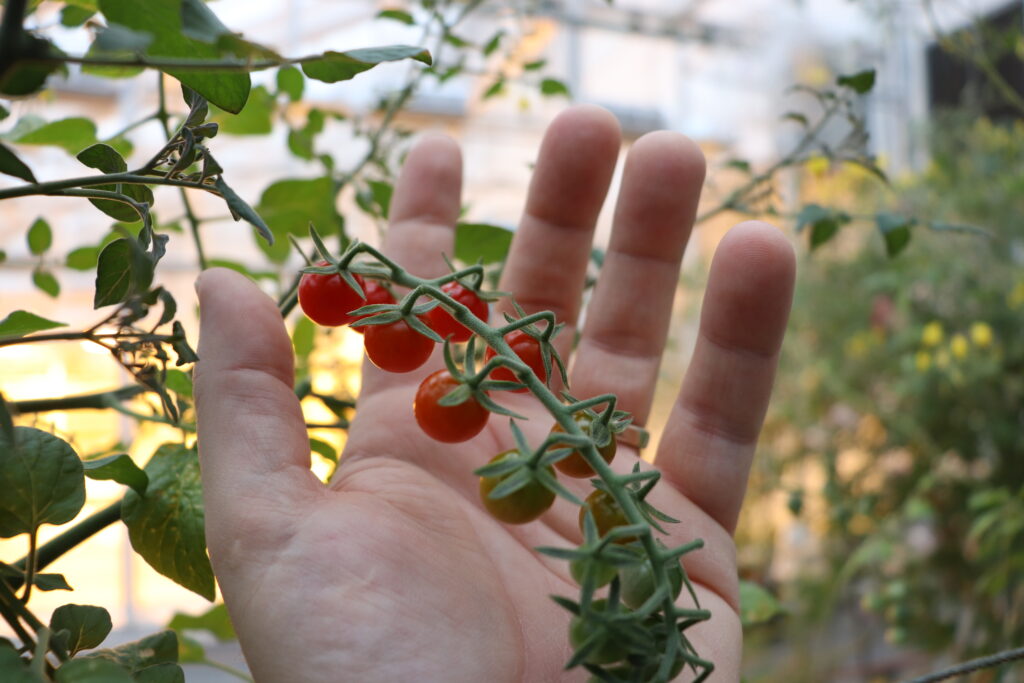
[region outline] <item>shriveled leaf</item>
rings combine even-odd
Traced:
[[[258,213],[243,200],[224,181],[222,176],[218,176],[215,182],[215,186],[223,197],[236,220],[243,219],[255,227],[260,236],[270,244],[274,244],[274,237],[270,229]]]
[[[112,630],[111,618],[106,608],[89,605],[66,604],[57,608],[53,613],[50,620],[50,627],[55,634],[59,634],[62,641],[69,654],[73,655],[82,650],[98,647]],[[66,630],[66,634],[59,633]]]
[[[144,471],[137,466],[130,456],[123,453],[94,460],[87,460],[83,462],[85,477],[96,480],[112,480],[131,488],[141,495],[145,493],[148,483],[148,477]]]
[[[69,444],[53,434],[34,428],[14,427],[15,444],[5,435],[0,435],[0,491],[5,492],[0,498],[0,537],[7,538],[24,533],[32,533],[42,524],[63,524],[72,520],[84,506],[85,494],[82,462]]]
[[[126,669],[134,675],[148,668],[167,663],[176,664],[178,655],[178,639],[174,631],[166,630],[161,632],[114,648],[98,650],[79,657],[76,660],[93,660],[98,659],[112,662]]]
[[[0,321],[0,338],[17,338],[37,332],[66,326],[66,323],[49,320],[23,310],[16,310]]]
[[[430,53],[420,47],[404,45],[389,46],[360,49],[342,52],[328,51],[319,56],[302,62],[301,66],[303,71],[308,77],[328,83],[332,83],[347,80],[384,62],[396,61],[410,58],[428,65],[432,63]]]
[[[204,512],[197,450],[176,444],[166,444],[160,447],[144,468],[150,482],[143,497],[132,491],[126,492],[122,506],[122,517],[128,529],[132,546],[154,569],[188,589],[212,601],[215,597],[213,572],[207,555],[204,528]]]

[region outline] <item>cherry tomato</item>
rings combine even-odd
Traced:
[[[313,321],[324,326],[338,326],[348,324],[355,319],[347,313],[364,305],[362,298],[339,274],[327,274],[305,273],[301,277],[298,289],[298,302],[304,313]],[[360,275],[353,274],[354,279],[362,286],[366,286]],[[328,266],[327,261],[320,261],[317,266]]]
[[[443,338],[451,337],[452,341],[458,343],[468,341],[472,334],[470,330],[457,320],[447,311],[438,305],[426,313],[425,318],[428,325]],[[487,320],[489,311],[487,302],[481,299],[475,291],[464,286],[455,280],[441,285],[441,290],[460,303],[464,305],[479,319],[483,321]]]
[[[541,382],[546,382],[547,376],[544,367],[540,344],[538,340],[522,330],[514,330],[505,336],[505,340],[520,359],[530,367]],[[505,381],[519,381],[514,373],[507,367],[499,367],[491,373],[491,379]],[[485,360],[489,360],[497,354],[489,347],[485,354]],[[527,387],[513,390],[517,393],[527,392]]]
[[[551,507],[556,494],[535,480],[509,495],[497,500],[489,498],[490,492],[509,475],[502,475],[495,477],[480,477],[479,494],[484,506],[493,517],[508,524],[522,524],[535,520]],[[490,459],[492,463],[516,453],[516,451],[506,451]],[[549,467],[549,473],[555,477],[555,471]]]
[[[629,522],[624,512],[615,500],[612,495],[596,488],[585,500],[585,505],[579,509],[579,525],[582,532],[584,528],[585,510],[590,509],[595,521],[599,536],[604,537],[608,532],[617,527],[629,525]],[[637,540],[636,537],[624,537],[615,542],[623,544]]]
[[[392,323],[368,326],[365,335],[365,350],[372,363],[382,370],[397,373],[404,373],[412,371],[423,365],[429,358],[434,348],[434,341],[411,328],[402,318]]]
[[[593,559],[586,560],[574,560],[570,561],[570,573],[572,577],[578,584],[582,585],[585,577],[586,569],[587,565],[592,566],[592,570],[595,574],[595,587],[601,587],[610,583],[617,574],[616,568],[599,560]]]
[[[462,403],[452,406],[441,406],[439,400],[459,386],[459,382],[445,369],[441,369],[426,377],[419,387],[414,400],[413,410],[417,422],[426,434],[435,440],[447,443],[465,442],[480,433],[487,423],[490,413],[472,397]]]
[[[612,634],[606,634],[606,637],[601,639],[598,646],[586,657],[585,662],[592,664],[608,664],[620,661],[626,657],[629,652],[626,644],[612,637]],[[574,616],[570,623],[570,643],[574,649],[577,649],[590,639],[600,626],[587,622],[582,616]],[[607,602],[604,598],[591,602],[591,609],[598,612],[603,612],[607,607]]]
[[[361,301],[358,307],[379,304],[393,304],[397,302],[391,293],[379,280],[373,279],[367,279],[361,282],[366,296],[365,300]],[[362,326],[358,326],[351,329],[361,334],[365,333],[366,328]],[[364,316],[354,316],[353,322],[370,316],[362,315]]]
[[[568,476],[576,478],[584,478],[593,477],[595,473],[579,450],[574,450],[570,455],[554,464],[559,471]],[[580,411],[574,414],[573,419],[586,435],[590,435],[594,417],[585,411]],[[611,463],[616,453],[616,440],[612,438],[603,446],[598,447],[598,452],[607,463]],[[551,434],[564,433],[562,426],[556,422],[551,430]],[[552,448],[559,448],[558,444],[552,444]]]
[[[648,557],[642,564],[622,568],[618,571],[621,583],[621,598],[623,603],[632,608],[637,609],[642,605],[655,593],[655,581],[652,567]],[[678,560],[673,560],[666,568],[672,592],[673,601],[678,598],[681,593],[683,584],[683,575],[682,568]]]

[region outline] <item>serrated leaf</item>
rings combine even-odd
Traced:
[[[384,62],[396,61],[410,58],[428,65],[432,63],[431,57],[428,51],[416,46],[395,45],[382,47],[360,49],[342,52],[328,51],[317,57],[301,62],[302,70],[308,77],[328,83],[332,83],[347,80]]]
[[[201,631],[209,633],[222,642],[238,639],[225,606],[222,602],[214,606],[200,615],[189,615],[177,611],[167,627],[179,633],[186,630],[193,631]]]
[[[31,183],[36,183],[37,181],[32,171],[11,149],[0,143],[0,173],[16,177]]]
[[[840,75],[837,79],[837,85],[850,88],[859,94],[864,94],[870,91],[873,87],[875,83],[876,75],[875,69],[870,69],[849,75]]]
[[[456,228],[455,247],[455,257],[465,263],[475,263],[479,261],[485,264],[501,262],[506,258],[512,241],[513,232],[500,226],[480,223],[458,223]]]
[[[63,524],[72,520],[84,506],[85,494],[82,463],[75,451],[67,442],[47,432],[29,427],[14,427],[16,445],[11,443],[7,435],[0,435],[0,491],[5,492],[0,498],[0,537],[8,538],[24,533],[32,533],[42,524]]]
[[[276,78],[277,89],[280,92],[286,93],[289,99],[294,102],[301,99],[304,91],[304,78],[302,72],[297,68],[293,66],[284,66],[277,71]]]
[[[0,338],[16,338],[42,331],[66,326],[67,324],[46,319],[24,310],[14,310],[0,322]]]
[[[109,634],[112,628],[111,618],[106,608],[89,605],[66,604],[57,608],[53,613],[50,620],[50,628],[56,633],[66,630],[67,634],[61,636],[63,643],[69,654],[73,655],[82,650],[98,647]]]
[[[120,484],[128,486],[141,495],[145,493],[148,483],[148,477],[144,471],[137,466],[130,456],[123,454],[118,454],[103,458],[83,461],[84,475],[93,480],[112,480]]]

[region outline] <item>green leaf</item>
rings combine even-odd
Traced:
[[[127,172],[127,164],[121,155],[112,147],[104,143],[96,143],[79,152],[76,158],[88,167],[96,169],[106,174]]]
[[[225,112],[217,112],[210,119],[220,125],[220,132],[232,135],[265,135],[271,133],[273,126],[272,118],[275,110],[275,97],[261,84],[252,90],[245,106],[236,116]]]
[[[811,203],[804,206],[796,217],[796,231],[801,232],[807,225],[812,224],[820,220],[827,218],[830,214],[829,210],[819,205]]]
[[[145,494],[148,483],[148,477],[144,471],[137,466],[130,456],[123,454],[118,454],[113,456],[92,460],[83,461],[84,475],[93,480],[112,480],[131,488],[141,495]]]
[[[66,267],[77,270],[90,270],[96,267],[100,251],[99,247],[86,246],[77,248],[68,253],[65,262]]]
[[[60,287],[59,283],[53,274],[42,268],[37,268],[33,270],[32,277],[33,284],[39,289],[53,298],[59,297],[60,292]]]
[[[60,23],[64,26],[70,28],[81,26],[83,24],[95,14],[95,10],[91,10],[69,4],[62,8],[60,18]]]
[[[483,101],[504,93],[505,84],[505,80],[504,76],[499,76],[493,84],[487,88],[482,96]]]
[[[178,639],[174,631],[166,630],[159,633],[109,649],[98,650],[79,657],[72,661],[85,660],[105,660],[117,664],[135,674],[152,667],[167,663],[176,663],[178,655]]]
[[[37,332],[65,326],[68,324],[47,319],[23,310],[15,310],[0,322],[0,338],[17,338]]]
[[[47,251],[52,244],[52,232],[48,223],[43,218],[37,218],[31,226],[27,234],[27,240],[30,252],[35,255],[39,255]]]
[[[334,448],[328,443],[318,439],[312,438],[309,439],[311,452],[315,452],[333,463],[337,464],[338,460],[338,455]]]
[[[207,555],[204,528],[204,513],[198,457],[195,449],[176,444],[165,444],[159,448],[144,469],[149,477],[149,485],[143,497],[130,490],[125,495],[122,505],[122,518],[128,528],[132,546],[154,569],[188,589],[212,601],[215,596],[213,572]]]
[[[0,498],[0,537],[7,538],[24,533],[32,533],[42,524],[63,524],[72,520],[84,505],[85,495],[82,461],[67,442],[47,432],[29,427],[15,427],[15,445],[5,436],[0,436],[0,491],[5,492]]]
[[[48,77],[57,70],[67,74],[66,68],[61,62],[51,61],[43,63],[29,61],[35,58],[50,60],[64,56],[63,52],[47,40],[22,31],[17,39],[21,41],[19,56],[27,61],[16,62],[8,67],[0,76],[0,94],[10,96],[29,95],[43,88]]]
[[[0,679],[6,683],[43,683],[46,679],[29,670],[27,661],[21,658],[8,641],[0,640]]]
[[[192,398],[193,394],[193,382],[191,377],[186,372],[175,369],[169,369],[167,373],[165,384],[167,388],[181,396]]]
[[[58,146],[73,155],[96,142],[96,127],[92,120],[81,117],[72,117],[38,125],[34,120],[28,124],[28,130],[19,131],[18,126],[10,132],[11,141],[26,145]]]
[[[294,351],[297,357],[303,358],[309,355],[313,351],[315,340],[315,327],[311,320],[305,316],[301,316],[295,324],[292,335],[292,343]]]
[[[195,39],[186,34],[186,29],[193,35],[209,35],[221,31],[217,36],[230,33],[199,0],[100,0],[99,6],[108,21],[136,31],[152,34],[155,38],[146,50],[146,56],[154,58],[164,57],[213,60],[221,58],[223,50],[216,44]],[[222,109],[234,113],[240,112],[246,103],[250,88],[250,76],[246,73],[229,72],[210,70],[185,70],[165,69],[165,71]]]
[[[505,30],[498,30],[487,42],[483,47],[482,52],[485,57],[489,56],[497,50],[505,33]],[[524,65],[524,69],[530,70],[529,65]]]
[[[542,69],[547,63],[547,59],[542,59],[534,61],[524,64],[523,67],[524,71],[536,71]]]
[[[840,223],[832,218],[828,218],[817,221],[812,224],[810,236],[810,246],[812,250],[831,240],[838,231],[840,227]]]
[[[782,120],[791,120],[805,127],[809,125],[809,122],[807,118],[804,114],[797,112],[788,112],[782,116]]]
[[[185,683],[185,679],[184,672],[178,664],[167,662],[144,668],[134,674],[134,679],[135,683]]]
[[[276,82],[279,93],[286,93],[291,101],[297,101],[301,99],[304,91],[304,78],[301,71],[297,68],[293,66],[284,66],[279,69],[276,76]]]
[[[203,631],[211,634],[218,640],[223,642],[238,639],[225,606],[222,602],[214,606],[202,614],[195,616],[177,612],[169,623],[167,627],[179,633],[183,631]]]
[[[33,578],[33,583],[38,589],[44,591],[63,590],[72,591],[72,587],[68,584],[66,579],[62,574],[46,573],[40,574],[36,573]],[[20,580],[24,580],[24,572],[12,566],[0,562],[0,577],[5,578],[15,578]]]
[[[382,10],[377,15],[377,19],[388,19],[397,21],[407,25],[414,25],[415,23],[414,19],[411,14],[405,11],[391,9],[393,10]]]
[[[568,97],[570,96],[570,92],[566,84],[559,80],[551,78],[546,78],[541,81],[540,88],[541,93],[546,96],[563,96]]]
[[[455,257],[465,263],[474,263],[479,260],[485,263],[494,263],[502,261],[506,258],[512,239],[513,233],[509,230],[498,226],[478,223],[458,223],[456,231],[455,248]]]
[[[57,683],[134,683],[131,675],[126,669],[112,661],[96,658],[76,658],[65,663],[57,670],[56,677]]]
[[[222,176],[218,176],[215,181],[215,187],[220,192],[228,206],[235,220],[243,219],[255,227],[260,236],[270,245],[274,244],[274,235],[261,216],[227,185]]]
[[[741,580],[739,584],[739,597],[741,622],[744,628],[768,621],[784,611],[774,596],[758,584],[749,581]]]
[[[62,637],[65,647],[72,656],[81,650],[97,648],[109,634],[112,628],[111,618],[106,608],[89,605],[66,604],[57,608],[53,613],[50,620],[50,628],[55,634],[61,631],[66,631],[67,635]]]
[[[135,240],[120,238],[104,247],[99,256],[98,260],[94,301],[94,308],[121,303],[132,295],[146,291],[151,283],[153,275],[153,263]]]
[[[914,224],[914,220],[897,214],[883,212],[876,215],[877,226],[885,241],[888,257],[894,257],[906,248],[911,238],[911,228]]]
[[[306,236],[311,221],[323,235],[335,234],[344,226],[335,206],[336,190],[333,180],[327,176],[313,179],[285,179],[275,182],[265,189],[260,198],[257,208],[281,243],[287,244],[287,235]],[[280,250],[268,251],[268,256],[279,262],[283,261],[289,251],[285,248]]]
[[[11,149],[0,143],[0,173],[16,177],[31,183],[36,183],[37,181],[30,168],[24,162],[23,163]]]
[[[850,75],[840,75],[837,79],[837,85],[849,88],[860,94],[864,94],[870,91],[873,87],[875,83],[876,75],[875,69],[869,69]]]
[[[368,70],[381,63],[411,58],[428,65],[432,63],[431,57],[428,51],[416,46],[395,45],[382,47],[360,49],[343,52],[329,51],[318,57],[312,58],[301,63],[302,70],[308,77],[325,82],[331,83],[348,80],[359,74]]]

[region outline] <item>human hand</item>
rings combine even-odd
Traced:
[[[337,473],[328,486],[311,474],[309,443],[294,385],[290,342],[276,307],[255,285],[229,270],[210,270],[200,277],[201,333],[196,382],[199,441],[211,559],[248,663],[258,681],[545,681],[582,679],[586,673],[562,669],[571,654],[566,635],[569,614],[547,597],[577,593],[565,562],[539,555],[533,547],[578,545],[577,508],[561,499],[538,521],[515,528],[498,523],[482,509],[473,470],[512,445],[506,420],[492,419],[484,433],[463,444],[440,444],[423,435],[412,416],[412,398],[423,376],[441,366],[440,351],[419,371],[394,376],[365,363],[358,408]],[[670,547],[703,537],[706,548],[686,556],[685,567],[711,620],[686,631],[699,653],[717,665],[712,680],[738,681],[741,643],[733,534],[754,449],[768,400],[791,298],[794,269],[793,251],[781,233],[764,224],[745,223],[725,236],[712,264],[696,350],[656,455],[664,477],[652,495],[652,503],[682,522],[668,526]],[[704,159],[695,144],[674,133],[658,132],[637,140],[626,161],[610,247],[576,348],[570,378],[574,395],[583,398],[611,391],[642,426],[648,418],[683,250],[691,229],[704,173]],[[501,284],[528,312],[549,309],[568,326],[555,341],[564,358],[569,358],[595,223],[610,182],[620,144],[618,126],[607,112],[579,106],[558,117],[546,135]],[[447,271],[441,253],[451,254],[460,202],[461,162],[456,145],[443,137],[428,137],[411,151],[394,194],[384,252],[418,277],[437,277]],[[531,395],[512,395],[501,399],[530,420],[521,424],[532,444],[542,439],[553,421]],[[638,455],[620,446],[614,469],[630,470]],[[591,485],[584,480],[566,484],[582,495]]]

